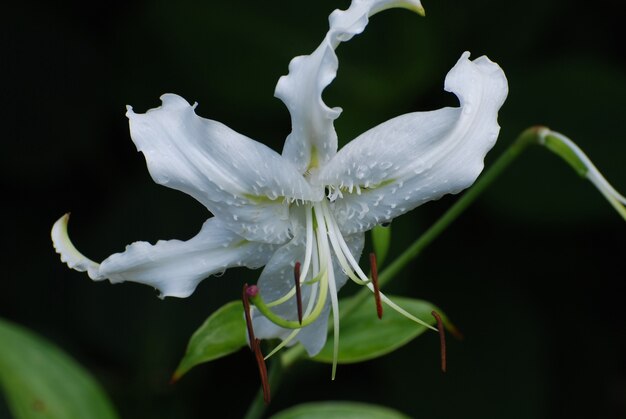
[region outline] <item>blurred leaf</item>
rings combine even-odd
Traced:
[[[7,401],[11,411],[16,419],[42,418],[51,419],[110,419],[118,417],[103,390],[86,371],[67,355],[53,345],[20,326],[0,320],[0,384],[5,392]]]
[[[391,225],[384,227],[380,225],[376,225],[371,231],[373,248],[376,255],[378,267],[382,266],[387,255],[390,246],[391,240]]]
[[[230,354],[247,345],[246,336],[246,327],[244,318],[243,307],[241,301],[234,301],[226,304],[213,313],[207,319],[191,337],[185,354],[173,376],[173,380],[177,380],[192,368],[199,364],[214,360]]]
[[[354,363],[379,357],[391,352],[406,344],[428,329],[408,319],[386,306],[382,320],[378,319],[374,303],[373,296],[370,303],[361,304],[354,312],[342,319],[340,335],[338,363]],[[421,300],[398,297],[390,297],[393,301],[416,317],[430,324],[435,324],[435,320],[430,313],[436,309],[445,320],[444,315],[431,303]],[[322,350],[313,360],[328,363],[332,362],[333,354],[333,342],[330,338]],[[348,300],[340,301],[340,314],[341,306],[346,304]]]
[[[318,402],[298,405],[281,412],[271,417],[273,419],[373,419],[408,419],[408,417],[394,410],[384,407],[370,404],[350,402]]]

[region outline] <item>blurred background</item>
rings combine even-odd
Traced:
[[[199,103],[197,114],[219,121],[280,151],[291,126],[288,112],[272,91],[293,56],[311,53],[327,31],[327,16],[334,8],[347,8],[349,1],[312,1],[214,2],[185,0],[177,2],[155,1],[72,2],[16,2],[3,6],[0,45],[3,146],[1,157],[3,239],[0,317],[27,327],[55,343],[84,365],[102,384],[123,418],[201,418],[226,410],[230,417],[241,417],[258,389],[258,373],[247,350],[195,369],[174,386],[167,383],[183,353],[190,335],[214,309],[238,297],[243,281],[254,282],[260,273],[241,269],[204,281],[191,298],[159,300],[151,288],[135,284],[95,283],[61,263],[51,247],[50,225],[66,211],[72,211],[71,236],[80,251],[98,261],[133,241],[192,237],[210,214],[190,196],[154,184],[128,133],[125,105],[130,103],[138,113],[160,105],[159,96],[169,91]],[[528,150],[473,207],[401,274],[386,292],[430,300],[442,308],[462,330],[466,340],[449,342],[449,373],[439,373],[437,335],[428,333],[387,357],[356,365],[340,366],[336,382],[330,382],[330,367],[305,362],[289,370],[269,409],[272,413],[307,400],[344,400],[376,402],[420,418],[626,418],[626,318],[624,264],[626,225],[599,193],[555,156],[539,148]],[[626,104],[626,57],[623,41],[623,15],[617,12],[618,1],[590,2],[558,0],[517,2],[424,0],[426,19],[402,9],[375,15],[365,33],[339,48],[339,77],[325,92],[325,103],[345,109],[335,125],[342,145],[370,127],[399,114],[456,105],[456,98],[442,89],[444,77],[465,49],[475,57],[485,54],[502,66],[509,80],[510,94],[500,113],[501,139],[487,158],[487,166],[529,125],[544,124],[569,136],[580,145],[617,189],[626,192]],[[392,254],[398,254],[455,201],[450,196],[394,220]],[[4,401],[0,398],[0,417],[10,417]],[[341,293],[349,295],[356,288],[348,284]]]

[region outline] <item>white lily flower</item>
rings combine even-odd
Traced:
[[[295,57],[290,63],[289,74],[279,79],[274,95],[283,101],[291,114],[292,128],[281,155],[215,121],[196,116],[195,106],[173,93],[161,96],[162,106],[138,115],[128,106],[131,138],[145,156],[152,179],[157,183],[185,192],[200,201],[213,214],[196,236],[187,241],[136,242],[98,264],[79,253],[67,237],[67,215],[58,220],[52,231],[53,243],[62,260],[75,270],[86,271],[93,280],[132,281],[147,284],[159,289],[162,296],[188,297],[202,279],[231,267],[265,267],[258,282],[263,307],[253,310],[254,333],[261,339],[280,337],[286,342],[300,341],[311,356],[317,354],[325,344],[329,314],[332,307],[336,334],[339,330],[337,293],[348,278],[372,288],[370,281],[358,264],[364,242],[364,233],[430,200],[457,193],[471,185],[483,169],[483,158],[493,146],[500,131],[496,116],[508,93],[507,81],[501,68],[484,56],[472,61],[466,51],[446,76],[444,89],[457,95],[461,107],[402,115],[376,126],[353,140],[339,151],[333,123],[342,109],[329,107],[322,101],[322,91],[335,78],[338,65],[335,47],[363,31],[371,15],[391,7],[405,7],[424,14],[419,0],[353,0],[348,10],[335,10],[329,17],[330,28],[321,44],[311,55]],[[302,321],[298,321],[293,277],[296,261],[301,267],[299,276],[304,310]],[[400,310],[383,296],[383,301]]]

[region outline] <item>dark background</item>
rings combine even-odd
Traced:
[[[151,288],[135,284],[92,283],[85,274],[70,271],[53,252],[49,237],[50,225],[65,212],[72,210],[71,235],[79,250],[98,261],[133,241],[192,237],[209,214],[189,196],[154,184],[129,137],[124,105],[132,104],[138,113],[159,105],[159,95],[171,91],[199,104],[197,112],[280,150],[290,127],[288,111],[273,95],[274,86],[293,56],[311,53],[327,31],[327,16],[334,8],[347,8],[348,1],[306,1],[220,2],[186,1],[83,2],[23,2],[3,6],[0,45],[2,144],[3,244],[0,316],[23,325],[50,339],[82,363],[103,384],[123,418],[192,418],[242,415],[258,386],[257,370],[247,351],[195,369],[175,385],[167,384],[193,330],[220,305],[237,298],[242,281],[254,282],[259,273],[241,269],[204,281],[191,298],[159,300]],[[541,149],[531,149],[458,221],[396,279],[386,292],[427,299],[441,306],[463,331],[467,339],[449,343],[449,374],[439,373],[437,335],[427,334],[385,358],[340,368],[336,382],[330,382],[330,367],[305,362],[289,371],[271,406],[271,412],[305,401],[333,399],[380,403],[420,418],[626,418],[626,323],[624,263],[626,225],[598,192],[556,157]],[[507,73],[511,93],[500,113],[501,134],[496,148],[486,157],[489,165],[524,128],[542,123],[573,138],[619,190],[626,191],[624,118],[626,90],[623,17],[617,10],[618,3],[556,0],[518,2],[425,0],[426,19],[401,9],[375,15],[365,33],[339,48],[339,77],[324,94],[327,104],[345,109],[336,126],[342,144],[376,124],[403,113],[456,105],[456,98],[442,90],[444,76],[465,49],[475,58],[485,53]],[[392,253],[397,254],[451,205],[453,196],[420,208],[394,222]],[[9,415],[0,398],[0,417]],[[355,289],[349,284],[342,292],[347,295]]]

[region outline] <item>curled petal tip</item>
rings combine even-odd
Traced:
[[[401,1],[397,7],[403,7],[407,9],[415,12],[424,18],[425,14],[425,10],[423,6],[419,0],[410,0],[408,1]]]
[[[374,0],[369,14],[370,16],[381,11],[393,8],[402,8],[410,10],[417,13],[421,16],[425,16],[425,10],[422,5],[420,0],[388,0],[378,1]]]
[[[420,2],[419,1],[414,3],[410,9],[418,14],[423,17],[425,17],[426,13],[424,8]]]
[[[87,258],[78,251],[70,240],[67,229],[70,213],[66,213],[54,223],[51,231],[51,235],[53,246],[60,257],[62,262],[66,263],[72,269],[82,272],[87,272],[92,279],[100,279],[98,275],[99,264]]]

